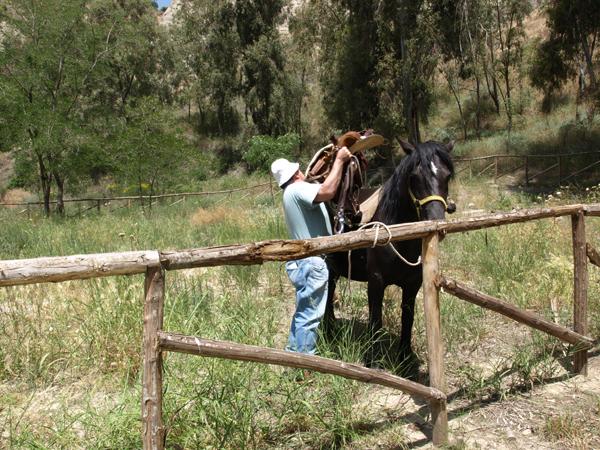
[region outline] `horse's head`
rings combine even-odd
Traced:
[[[452,213],[456,210],[455,204],[447,201],[449,181],[454,173],[454,169],[450,154],[453,148],[453,143],[446,144],[430,141],[415,146],[405,141],[401,141],[402,148],[407,153],[406,178],[408,193],[416,211],[418,220],[434,220],[445,219],[445,212]]]

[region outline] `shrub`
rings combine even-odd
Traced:
[[[286,158],[291,159],[294,155],[294,150],[297,149],[300,143],[300,137],[294,133],[289,133],[278,137],[274,137],[263,135],[254,136],[250,139],[248,150],[243,153],[243,159],[246,163],[250,171],[268,172],[272,161],[278,158]]]

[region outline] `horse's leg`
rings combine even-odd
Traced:
[[[385,288],[383,281],[380,276],[370,277],[368,284],[369,323],[369,332],[370,342],[366,360],[366,366],[371,367],[376,366],[378,361],[381,357],[381,345],[379,333],[383,325],[382,311],[383,299]]]
[[[330,270],[329,273],[328,287],[328,291],[326,307],[324,316],[322,321],[323,329],[327,335],[333,328],[335,322],[334,303],[334,297],[337,281],[339,277]]]
[[[407,361],[413,357],[414,357],[411,344],[412,338],[412,331],[414,319],[415,301],[416,296],[420,287],[420,283],[415,283],[403,287],[402,292],[402,306],[401,329],[399,349],[399,355],[400,361]]]

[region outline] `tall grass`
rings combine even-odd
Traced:
[[[143,276],[132,276],[0,289],[0,448],[140,448],[140,382]],[[398,406],[391,412],[378,402],[390,392],[336,377],[314,374],[301,385],[279,367],[173,354],[165,355],[164,415],[168,446],[175,448],[374,448],[373,434],[390,446],[404,441]],[[142,249],[179,249],[287,237],[278,198],[266,193],[241,199],[187,199],[185,203],[158,205],[145,212],[138,208],[94,212],[82,218],[67,220],[18,217],[6,210],[0,212],[4,226],[1,232],[0,253],[3,259]],[[568,219],[553,219],[448,236],[442,243],[442,269],[446,275],[468,282],[471,286],[570,325],[572,314],[572,277],[570,224]],[[280,262],[261,265],[206,268],[166,273],[165,330],[280,349],[285,345],[294,294]],[[450,385],[472,399],[501,397],[560,373],[552,355],[568,353],[567,348],[464,302],[442,294],[442,316]],[[360,364],[369,344],[363,333],[367,314],[365,286],[354,283],[342,298],[334,337],[320,340],[320,352],[326,356]],[[529,196],[489,190],[483,182],[458,180],[452,187],[453,196],[460,200],[458,208],[471,202],[491,210],[510,209],[515,203],[525,207],[539,201]],[[386,345],[393,345],[400,327],[400,294],[389,288],[385,304]],[[590,267],[590,335],[600,335],[600,270]],[[419,295],[413,345],[421,361],[426,360],[426,343]],[[597,247],[600,228],[597,218],[587,220],[588,236]],[[385,365],[390,371],[402,370],[392,358]],[[425,366],[415,377],[426,383]],[[346,290],[341,280],[338,292]]]

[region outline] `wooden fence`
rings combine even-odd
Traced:
[[[587,259],[596,264],[600,263],[598,252],[585,239],[585,216],[600,216],[600,204],[562,206],[438,222],[430,221],[389,226],[390,239],[394,241],[422,238],[423,292],[430,386],[424,386],[406,379],[356,365],[318,357],[229,342],[210,340],[195,336],[185,336],[163,330],[165,271],[196,267],[261,264],[270,261],[283,261],[337,251],[361,248],[373,245],[374,240],[386,241],[389,237],[371,229],[307,240],[273,240],[241,245],[233,245],[168,252],[144,251],[0,261],[0,287],[37,283],[145,273],[145,301],[144,305],[142,405],[143,445],[145,449],[164,449],[165,439],[162,417],[162,352],[168,351],[310,369],[360,381],[388,386],[425,399],[429,402],[432,416],[434,446],[447,443],[448,429],[446,405],[446,385],[443,360],[444,353],[440,322],[439,293],[440,288],[463,299],[550,334],[575,346],[574,367],[576,372],[587,374],[587,350],[596,343],[587,335]],[[571,216],[574,265],[574,330],[548,321],[538,315],[521,310],[506,302],[476,291],[458,282],[441,276],[439,266],[439,234],[461,232],[561,216]]]
[[[171,193],[154,195],[122,196],[106,197],[69,198],[62,200],[64,204],[71,203],[80,204],[87,204],[87,207],[78,210],[77,215],[95,208],[99,213],[102,207],[108,207],[113,202],[126,202],[125,207],[131,206],[131,202],[147,202],[150,206],[155,202],[167,199],[177,199],[173,204],[179,203],[189,197],[202,197],[218,195],[226,195],[246,191],[252,191],[259,188],[264,188],[261,193],[270,192],[270,196],[274,196],[273,186],[274,181],[267,182],[247,187],[211,191]],[[24,206],[27,208],[21,212],[30,214],[30,208],[44,205],[44,201],[32,201],[28,202],[10,202],[0,203],[0,207],[7,207]],[[57,200],[51,200],[49,204],[58,204]]]
[[[500,154],[469,158],[455,158],[454,161],[459,168],[456,173],[468,172],[469,177],[493,174],[493,178],[496,180],[519,171],[523,171],[524,182],[527,186],[534,180],[543,176],[547,177],[554,172],[559,185],[572,182],[577,177],[594,168],[600,168],[600,152],[580,152],[578,153],[568,153],[557,155],[552,154],[526,155],[512,155]],[[592,158],[596,160],[591,163],[587,162],[585,166],[575,169],[568,164],[572,160],[576,160],[582,158]]]

